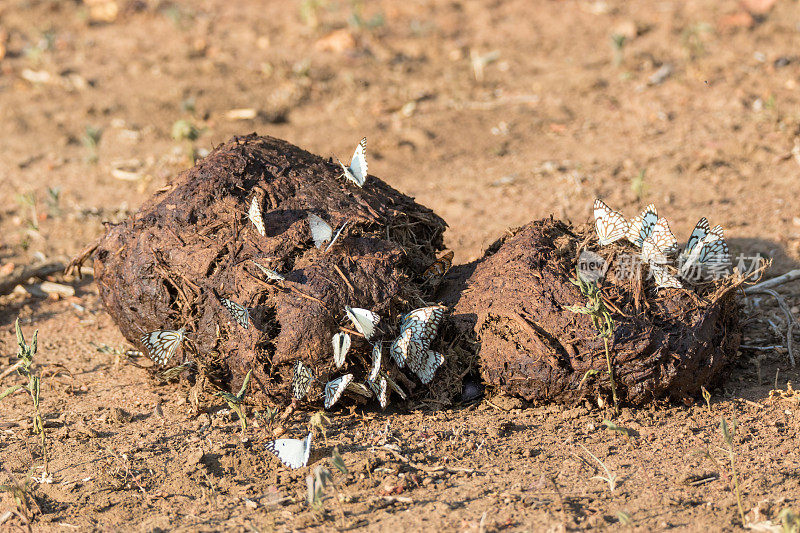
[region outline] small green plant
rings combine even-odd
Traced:
[[[47,187],[47,196],[46,203],[47,201],[48,212],[51,217],[58,217],[61,213],[60,200],[61,187]]]
[[[38,329],[34,333],[32,342],[29,346],[25,340],[19,324],[19,319],[17,319],[15,325],[18,347],[18,360],[15,364],[17,373],[28,381],[27,383],[14,385],[8,388],[0,394],[0,400],[22,389],[27,391],[33,402],[33,409],[31,416],[33,431],[39,438],[46,469],[42,477],[46,477],[49,470],[43,418],[40,409],[40,376],[32,372],[33,358],[38,348]]]
[[[29,472],[24,482],[17,481],[11,473],[7,469],[6,471],[11,479],[10,483],[0,485],[0,492],[5,492],[10,494],[16,507],[15,512],[30,529],[30,523],[33,517],[33,513],[32,504],[39,508],[38,504],[35,499],[31,494],[32,482],[32,476]]]
[[[29,208],[30,212],[30,220],[28,223],[30,229],[37,231],[39,230],[38,221],[38,214],[36,204],[36,199],[34,193],[28,192],[29,193],[19,194],[16,195],[16,201],[20,206]]]
[[[640,201],[644,194],[646,188],[645,179],[646,172],[643,168],[636,177],[631,180],[631,191],[636,195],[637,201]]]
[[[622,64],[624,56],[624,47],[626,43],[627,39],[625,35],[615,33],[611,35],[611,42],[613,54],[613,63],[615,67],[619,67]]]
[[[179,119],[173,123],[171,130],[171,136],[178,141],[193,141],[199,139],[200,131],[191,121],[184,119]]]
[[[299,8],[300,16],[304,24],[314,30],[319,24],[318,10],[327,6],[327,0],[301,0]]]
[[[734,414],[732,418],[730,426],[724,417],[721,417],[720,428],[724,439],[728,447],[725,451],[728,453],[731,466],[731,471],[734,484],[734,489],[737,499],[737,505],[743,527],[746,524],[745,515],[743,508],[739,484],[738,474],[736,470],[735,459],[735,452],[734,437],[738,425]]]
[[[243,433],[247,427],[246,417],[243,408],[243,402],[246,395],[246,390],[251,376],[252,370],[251,368],[246,375],[239,393],[235,395],[225,391],[218,391],[214,394],[224,399],[229,407],[231,409],[237,413]]]
[[[315,513],[320,513],[324,510],[325,490],[328,485],[332,486],[336,495],[335,499],[340,519],[344,524],[344,513],[341,504],[341,500],[338,488],[329,470],[321,464],[315,467],[312,475],[307,476],[306,480],[307,488],[307,503]],[[349,472],[337,448],[334,448],[330,461],[335,468],[345,475]]]
[[[705,56],[707,52],[705,44],[706,35],[713,33],[713,28],[710,24],[703,22],[699,22],[684,29],[681,35],[682,44],[690,61],[694,61],[701,57]]]
[[[593,476],[592,479],[596,479],[607,482],[611,493],[613,493],[616,487],[616,474],[610,472],[606,465],[597,457],[588,450],[583,444],[578,444],[598,463],[605,473],[605,476]]]
[[[711,393],[703,386],[701,386],[701,393],[704,400],[706,404],[709,414],[711,414],[712,410],[710,402],[711,398]]]
[[[614,327],[614,322],[602,299],[601,290],[595,282],[585,280],[581,275],[580,271],[576,268],[577,279],[569,280],[579,288],[581,292],[590,301],[584,306],[566,306],[565,308],[575,313],[586,314],[591,316],[593,324],[604,343],[607,366],[607,371],[610,381],[615,415],[619,415],[619,408],[613,369],[608,340],[613,335]]]
[[[629,439],[638,436],[638,432],[630,428],[620,426],[609,420],[603,420],[602,423],[605,426],[610,430],[618,433]]]
[[[87,151],[88,153],[86,161],[93,164],[97,163],[98,159],[98,155],[97,148],[102,135],[102,129],[91,125],[87,125],[81,138],[81,142]]]

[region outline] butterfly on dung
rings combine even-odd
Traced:
[[[141,342],[144,346],[150,359],[159,365],[166,365],[175,355],[178,348],[185,336],[185,327],[178,330],[159,330],[147,333],[140,338]]]
[[[629,230],[629,223],[621,213],[613,210],[600,199],[596,199],[593,206],[596,233],[597,233],[600,245],[606,245],[614,242],[626,236]]]
[[[357,146],[351,159],[349,166],[346,166],[337,159],[344,172],[344,176],[350,181],[359,187],[363,187],[368,174],[368,168],[366,156],[366,137],[364,137]]]

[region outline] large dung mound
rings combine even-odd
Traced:
[[[321,383],[333,371],[331,336],[342,327],[353,328],[344,317],[344,305],[369,309],[385,317],[395,317],[421,303],[418,290],[420,278],[440,250],[445,223],[431,211],[371,175],[362,188],[343,178],[340,166],[279,139],[252,135],[235,139],[219,147],[153,197],[128,221],[110,228],[97,247],[94,256],[95,277],[106,308],[128,340],[142,349],[141,335],[155,330],[186,328],[186,338],[175,361],[193,360],[216,382],[229,389],[237,389],[248,370],[253,369],[250,390],[257,398],[289,399],[293,362],[299,359],[311,366]],[[331,249],[315,246],[307,215],[316,214],[336,230],[348,223]],[[224,297],[250,309],[250,327],[244,329],[221,302]],[[253,198],[262,209],[265,235],[261,235],[247,217]],[[254,262],[285,277],[285,281],[270,279]],[[364,338],[355,338],[352,345],[369,354]]]
[[[682,401],[699,394],[701,386],[710,387],[722,377],[721,372],[735,356],[740,340],[737,305],[734,294],[737,283],[733,276],[690,289],[658,289],[643,271],[636,279],[617,279],[613,274],[625,245],[599,247],[590,226],[579,232],[561,222],[546,219],[535,221],[494,244],[477,263],[461,270],[463,276],[450,276],[445,303],[454,306],[452,319],[459,330],[477,342],[482,376],[486,384],[533,402],[576,402],[583,398],[611,400],[604,344],[590,316],[573,312],[567,306],[586,306],[587,298],[574,283],[579,254],[587,248],[600,254],[611,267],[600,284],[606,305],[612,312],[615,327],[609,345],[620,401],[635,405],[666,397]]]

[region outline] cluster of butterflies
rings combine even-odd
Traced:
[[[706,217],[701,218],[695,226],[683,251],[679,253],[678,241],[670,229],[667,219],[659,216],[654,205],[650,204],[638,215],[629,221],[619,212],[613,210],[600,199],[594,201],[594,211],[595,227],[600,245],[607,245],[624,238],[641,249],[641,259],[648,264],[658,288],[684,288],[679,276],[685,281],[695,278],[704,266],[719,268],[727,267],[730,263],[729,249],[725,240],[722,227],[718,225],[711,228]],[[670,265],[677,256],[677,268]]]
[[[370,310],[346,306],[345,313],[356,329],[368,341],[373,343],[371,364],[362,383],[355,381],[354,373],[347,373],[326,383],[323,390],[325,408],[329,409],[337,403],[343,395],[349,394],[370,398],[374,393],[383,409],[388,405],[389,389],[397,393],[402,399],[406,399],[406,394],[384,369],[383,358],[383,340],[377,339],[380,317]],[[414,310],[402,317],[399,336],[390,344],[389,355],[399,368],[408,367],[425,384],[430,383],[436,371],[444,363],[444,356],[430,348],[436,336],[444,315],[445,308],[441,306],[431,306]],[[310,433],[305,439],[277,439],[267,443],[265,448],[272,453],[287,467],[294,469],[306,466],[310,454],[312,437]],[[292,385],[293,396],[298,400],[306,398],[316,378],[312,370],[300,361],[296,361]],[[351,344],[351,338],[348,332],[338,332],[332,336],[333,357],[336,368],[344,367]]]

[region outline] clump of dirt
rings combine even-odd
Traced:
[[[533,402],[576,402],[586,397],[611,399],[604,344],[590,316],[573,312],[568,306],[586,306],[587,298],[574,283],[579,255],[587,246],[602,256],[609,267],[600,285],[605,303],[615,322],[609,345],[620,400],[630,404],[643,404],[659,398],[686,400],[721,380],[721,371],[735,358],[741,335],[734,292],[740,281],[732,276],[689,289],[656,289],[653,279],[647,279],[646,268],[629,278],[615,275],[629,245],[619,244],[600,248],[590,226],[578,230],[552,219],[534,221],[492,245],[482,259],[453,273],[447,281],[445,302],[454,306],[453,323],[468,339],[477,340],[482,378],[490,386]]]
[[[333,369],[331,336],[343,326],[353,329],[344,317],[344,305],[369,309],[384,317],[396,317],[421,301],[418,282],[427,266],[434,262],[446,223],[431,211],[371,175],[362,189],[344,179],[339,165],[277,139],[252,135],[235,139],[219,147],[144,204],[132,218],[109,229],[94,252],[95,277],[105,306],[127,340],[144,349],[139,337],[152,330],[186,328],[181,357],[195,361],[207,376],[227,389],[237,389],[248,370],[253,369],[250,391],[258,398],[284,401],[289,399],[293,362],[299,359],[311,367],[322,384]],[[348,223],[333,246],[316,248],[307,218],[312,213],[324,218],[334,231]],[[241,327],[222,303],[224,297],[250,309],[250,328]],[[248,211],[254,198],[262,210],[265,236],[248,220]],[[283,276],[285,280],[272,280],[254,262]],[[367,342],[354,338],[353,349],[369,353]]]

